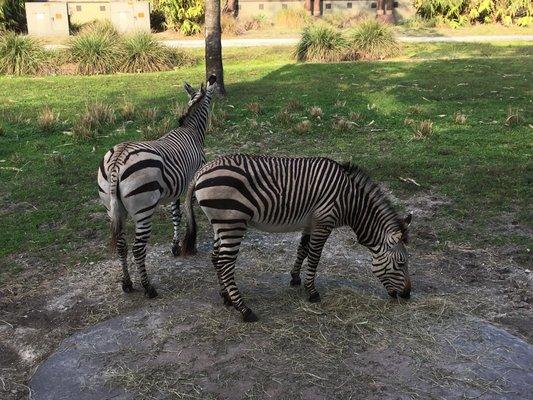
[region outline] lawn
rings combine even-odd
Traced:
[[[225,74],[228,97],[215,103],[217,124],[207,136],[206,147],[210,159],[217,154],[236,152],[297,155],[319,155],[356,162],[368,170],[374,178],[387,184],[400,197],[419,192],[435,192],[450,199],[451,203],[439,209],[435,223],[439,230],[438,244],[447,241],[479,243],[513,243],[526,245],[528,238],[521,229],[501,236],[497,228],[501,224],[527,225],[531,216],[532,177],[531,74],[533,67],[531,47],[526,44],[473,45],[431,44],[408,46],[403,60],[371,63],[301,64],[293,62],[290,48],[254,49],[231,49],[226,51]],[[124,74],[109,76],[54,76],[27,78],[1,77],[0,195],[2,228],[0,232],[2,279],[20,269],[16,254],[30,253],[48,265],[65,260],[78,260],[96,245],[96,259],[101,255],[107,233],[97,198],[95,174],[99,160],[108,148],[121,141],[139,139],[146,124],[139,118],[127,125],[118,116],[117,123],[96,139],[80,140],[72,136],[72,129],[88,101],[102,101],[119,110],[126,101],[133,103],[138,113],[147,108],[158,107],[160,116],[169,115],[174,104],[186,100],[181,86],[184,79],[197,85],[203,76],[203,66],[199,64],[190,68],[169,72],[138,75]],[[63,125],[50,134],[40,132],[36,123],[37,116],[46,105],[59,114]],[[315,104],[323,110],[324,118],[311,121],[311,131],[300,133],[293,128],[302,120],[311,118],[307,110]],[[171,226],[162,215],[155,228],[154,242],[168,241]],[[424,119],[432,122],[431,132],[422,132],[427,136],[417,140],[415,132]],[[292,99],[296,101],[288,117],[279,113]],[[467,117],[463,125],[454,121],[454,113],[462,113]],[[250,111],[247,104],[259,102],[260,113]],[[400,178],[413,178],[420,186],[401,182]],[[519,117],[505,122],[510,113]],[[344,125],[336,123],[339,119],[350,122]]]
[[[107,249],[108,231],[103,208],[97,201],[96,170],[103,153],[116,143],[152,135],[185,102],[184,79],[195,85],[203,80],[204,66],[199,62],[188,68],[162,73],[92,76],[0,77],[0,313],[0,398],[27,399],[29,389],[58,398],[81,398],[91,389],[103,399],[116,396],[106,391],[123,388],[135,398],[325,398],[497,398],[525,398],[531,391],[532,327],[531,252],[532,144],[532,46],[524,43],[471,44],[406,44],[403,57],[387,61],[328,64],[295,64],[290,48],[233,48],[224,51],[227,98],[216,100],[206,141],[207,158],[233,152],[326,156],[359,164],[391,191],[397,207],[414,211],[409,247],[413,295],[410,301],[391,300],[370,271],[368,250],[356,245],[349,229],[336,230],[324,248],[317,283],[324,301],[309,305],[303,289],[290,288],[288,270],[294,259],[299,234],[248,233],[238,262],[237,278],[244,297],[261,318],[257,324],[239,324],[235,310],[221,307],[215,276],[209,265],[210,232],[200,212],[199,254],[184,260],[170,256],[171,223],[167,208],[158,212],[148,253],[147,266],[160,297],[147,301],[140,290],[125,295],[119,288],[120,271]],[[84,139],[73,134],[86,107],[96,101],[112,106],[118,118],[93,139]],[[59,114],[60,123],[48,134],[39,127],[39,117],[45,107]],[[45,367],[59,357],[61,370],[47,375]],[[81,395],[64,394],[82,380]],[[121,116],[125,107],[134,112],[133,118]],[[132,273],[135,287],[139,288],[137,273]]]

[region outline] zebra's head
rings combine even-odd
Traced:
[[[216,85],[216,75],[211,75],[208,80],[206,86],[202,83],[200,89],[196,89],[186,82],[184,82],[184,88],[188,95],[189,99],[188,103],[188,107],[190,108],[199,103],[204,97],[207,91],[211,92],[215,89]]]
[[[406,299],[410,297],[411,283],[408,271],[408,253],[406,247],[408,237],[407,234],[407,229],[411,221],[412,215],[408,214],[403,220],[401,228],[387,237],[384,245],[380,246],[379,250],[373,252],[372,269],[374,273],[382,283],[391,297],[395,298],[399,296]]]

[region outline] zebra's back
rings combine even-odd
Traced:
[[[334,211],[338,200],[347,184],[347,177],[338,163],[330,159],[315,157],[288,157],[232,155],[218,158],[202,167],[197,174],[196,187],[196,196],[199,203],[212,221],[234,219],[243,219],[249,225],[265,231],[285,231],[298,230],[309,226],[313,221],[328,218],[333,225],[337,225]]]

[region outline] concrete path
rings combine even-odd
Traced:
[[[533,41],[533,35],[485,35],[483,36],[413,36],[402,36],[398,37],[398,41],[413,43],[438,42],[491,42],[514,41]],[[293,46],[299,41],[297,36],[292,38],[256,38],[222,39],[222,46],[226,48],[231,47],[250,47],[273,46]],[[165,40],[161,42],[170,47],[189,48],[203,48],[205,44],[204,40]],[[66,48],[66,45],[54,44],[44,45],[48,49],[57,49]]]

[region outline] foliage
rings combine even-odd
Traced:
[[[154,36],[149,33],[143,32],[139,32],[125,38],[122,45],[124,53],[119,68],[123,72],[148,72],[168,70],[172,69],[177,64],[176,56],[176,52],[160,43]]]
[[[321,24],[316,24],[304,28],[300,41],[298,42],[295,54],[298,61],[308,61],[321,62],[340,61],[344,59],[347,42],[339,31],[331,27]]]
[[[25,32],[27,28],[26,18],[25,13],[24,0],[0,0],[0,30],[11,30],[17,32]]]
[[[47,66],[49,57],[38,41],[30,37],[17,34],[11,31],[0,33],[0,73],[5,74],[20,75],[35,74],[41,71]]]
[[[453,27],[463,26],[469,23],[490,23],[499,22],[505,25],[515,24],[525,26],[531,24],[533,20],[533,3],[529,0],[415,0],[415,5],[418,14],[425,18],[434,19],[438,22],[446,23]]]
[[[95,21],[82,25],[79,29],[78,34],[85,34],[92,33],[100,35],[108,35],[112,37],[119,37],[120,35],[116,28],[114,26],[111,21],[107,20],[95,20]]]
[[[204,1],[200,0],[154,0],[153,5],[154,12],[159,12],[163,14],[165,19],[164,26],[168,29],[178,30],[185,35],[192,35],[200,32],[201,29],[200,24],[203,22],[205,11]]]
[[[349,33],[349,38],[350,48],[347,57],[349,59],[357,59],[378,60],[393,56],[399,53],[399,45],[394,36],[391,28],[387,25],[381,23],[376,20],[365,20],[358,26],[354,30]]]
[[[111,32],[103,31],[98,30],[90,30],[73,37],[70,42],[68,50],[71,60],[77,64],[77,72],[84,75],[97,74],[105,74],[114,72],[119,62],[123,56],[119,38]]]

